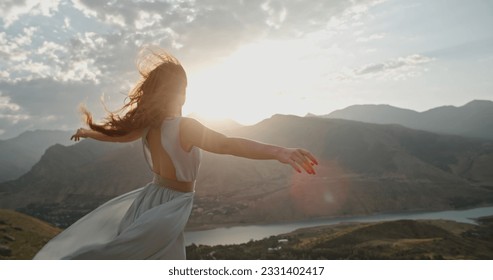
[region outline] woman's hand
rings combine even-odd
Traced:
[[[79,141],[81,137],[82,138],[87,138],[91,130],[83,128],[79,128],[74,135],[72,135],[70,139],[75,141]]]
[[[290,164],[297,172],[301,173],[302,168],[309,174],[315,175],[316,173],[313,167],[315,165],[319,165],[316,159],[309,151],[302,149],[298,148],[292,149],[294,148],[282,148],[278,154],[277,158],[281,163]]]

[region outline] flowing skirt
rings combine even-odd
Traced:
[[[194,192],[179,192],[159,185],[155,183],[149,183],[144,187],[119,196],[107,202],[85,216],[69,227],[46,244],[33,259],[174,259],[185,259],[185,244],[183,232],[191,212],[193,202]]]

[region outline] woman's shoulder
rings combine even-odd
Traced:
[[[180,125],[183,127],[193,128],[194,127],[199,127],[203,126],[197,119],[189,117],[180,117]]]
[[[180,125],[180,132],[182,136],[187,136],[190,138],[194,138],[199,137],[203,134],[206,129],[206,128],[201,122],[194,118],[186,117],[179,117],[181,118]]]

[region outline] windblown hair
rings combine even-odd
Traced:
[[[187,79],[185,71],[178,60],[171,55],[163,51],[154,51],[147,48],[148,53],[142,54],[140,60],[137,65],[141,79],[129,93],[128,98],[123,107],[116,111],[112,112],[109,111],[107,116],[102,124],[95,124],[91,114],[85,107],[81,107],[81,111],[85,117],[85,121],[91,129],[110,136],[121,136],[137,129],[158,125],[167,114],[165,104],[177,96],[187,84]]]

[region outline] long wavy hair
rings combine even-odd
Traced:
[[[85,117],[85,121],[91,129],[110,136],[120,136],[125,135],[134,130],[151,126],[156,126],[168,115],[166,103],[174,102],[179,94],[183,94],[187,83],[187,79],[185,70],[177,59],[168,53],[162,50],[157,50],[145,49],[141,54],[137,65],[141,78],[134,88],[130,92],[123,107],[113,112],[107,110],[107,115],[102,124],[97,124],[93,122],[92,114],[83,106],[81,106],[82,113]]]

